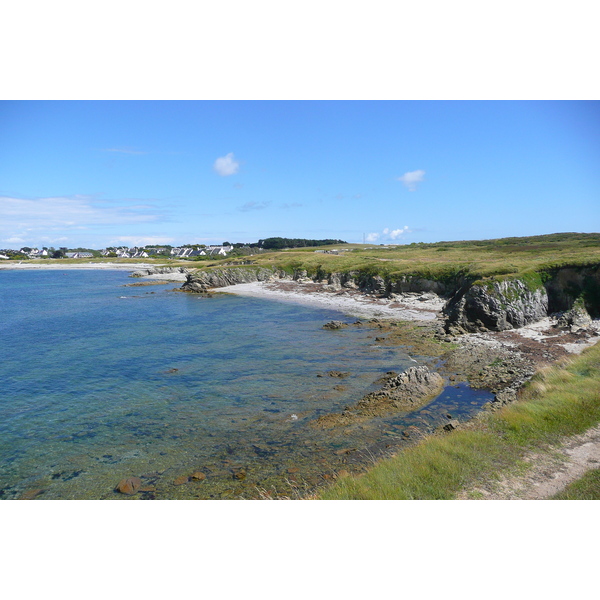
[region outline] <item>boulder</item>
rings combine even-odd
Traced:
[[[140,478],[136,477],[130,477],[121,480],[117,485],[115,489],[119,492],[128,495],[132,495],[136,494],[139,490],[141,486],[142,482]]]
[[[557,326],[560,327],[570,327],[571,331],[588,328],[592,323],[592,319],[585,307],[581,304],[576,304],[575,306],[566,312],[558,319]]]

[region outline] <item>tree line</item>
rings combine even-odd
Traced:
[[[331,239],[314,240],[308,239],[299,239],[276,237],[273,237],[260,240],[259,239],[258,246],[264,249],[271,249],[296,248],[328,245],[341,244],[347,243],[343,240]]]

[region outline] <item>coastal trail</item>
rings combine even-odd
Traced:
[[[462,500],[480,499],[485,500],[542,500],[551,498],[591,469],[600,468],[600,426],[597,426],[580,435],[564,438],[561,444],[550,446],[527,453],[522,460],[529,465],[525,473],[507,473],[498,480],[489,481],[464,490],[455,499]]]

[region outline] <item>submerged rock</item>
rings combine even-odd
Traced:
[[[115,490],[126,495],[132,495],[136,494],[139,490],[141,486],[142,482],[140,478],[136,477],[130,477],[121,480],[117,485]]]
[[[408,412],[419,408],[431,400],[443,390],[444,380],[438,373],[429,371],[428,367],[424,366],[411,367],[399,375],[388,378],[382,388],[378,391],[367,394],[354,407],[348,407],[341,413],[333,413],[322,416],[312,422],[313,426],[324,428],[339,426],[345,426],[351,423],[380,416],[392,412]]]
[[[348,324],[344,322],[336,320],[332,320],[327,323],[322,327],[325,329],[340,329],[348,326]]]

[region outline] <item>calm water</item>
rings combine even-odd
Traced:
[[[40,499],[226,498],[253,497],[267,493],[292,495],[328,481],[337,470],[365,461],[360,449],[375,453],[402,443],[401,432],[412,424],[427,430],[441,421],[448,410],[461,419],[490,399],[490,394],[470,391],[466,386],[448,387],[436,401],[419,411],[331,432],[314,429],[308,423],[325,412],[338,411],[373,389],[374,382],[388,370],[400,371],[415,363],[399,350],[378,346],[375,331],[367,324],[336,331],[323,330],[322,325],[331,319],[356,320],[335,311],[230,295],[207,298],[170,291],[179,284],[139,287],[124,287],[136,281],[119,271],[0,271],[0,498],[9,499],[35,494]],[[130,497],[113,492],[120,478],[140,476],[147,491]],[[201,470],[207,479],[175,485],[175,480]],[[350,373],[343,379],[327,376],[330,369]]]

